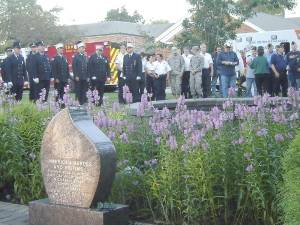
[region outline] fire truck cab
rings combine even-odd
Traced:
[[[109,90],[114,90],[117,88],[118,78],[117,73],[117,69],[115,63],[116,58],[119,53],[119,48],[112,47],[109,42],[92,42],[90,43],[85,43],[85,50],[88,57],[95,53],[97,44],[98,45],[103,45],[104,49],[103,54],[109,59],[110,63],[111,72],[111,76],[110,80],[106,82],[106,89]],[[65,44],[64,49],[64,55],[66,56],[69,66],[69,68],[72,74],[72,67],[73,55],[77,52],[76,48],[74,44]],[[49,46],[47,51],[49,56],[50,60],[55,57],[56,53],[56,49],[55,46]]]

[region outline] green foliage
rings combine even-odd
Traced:
[[[284,212],[284,216],[283,220],[285,225],[298,225],[300,220],[300,133],[296,138],[285,153],[283,159],[283,166],[284,174],[283,172],[284,183],[282,191],[283,196],[282,201],[282,207]]]
[[[58,15],[63,9],[56,7],[48,11],[42,9],[41,5],[38,5],[36,0],[0,0],[0,18],[1,16],[0,25],[1,28],[0,33],[0,43],[6,45],[15,40],[18,40],[22,42],[23,46],[27,46],[27,44],[33,41],[39,40],[43,40],[49,44],[55,44],[61,41],[71,40],[76,38],[76,34],[77,30],[73,26],[72,30],[63,26],[59,26],[58,23],[59,19]]]
[[[122,21],[136,23],[145,23],[143,16],[136,11],[135,10],[131,16],[125,7],[125,6],[120,7],[122,8],[112,9],[109,11],[107,13],[105,20],[108,21]]]
[[[110,201],[129,204],[139,217],[152,217],[157,223],[177,225],[182,224],[247,225],[270,225],[281,224],[282,209],[279,204],[281,187],[283,183],[283,171],[281,159],[299,125],[299,120],[290,123],[282,122],[274,122],[272,113],[259,109],[257,117],[249,116],[243,119],[234,119],[225,123],[222,127],[209,131],[201,141],[202,145],[190,145],[186,151],[182,149],[187,137],[181,132],[179,127],[171,126],[169,132],[176,135],[178,148],[170,149],[167,138],[163,135],[159,136],[161,143],[156,143],[157,136],[152,133],[148,118],[140,118],[130,121],[135,124],[135,129],[132,133],[128,133],[128,143],[117,137],[114,141],[118,154],[118,174],[110,197]],[[293,157],[293,163],[287,162],[285,163],[295,170],[290,175],[291,180],[286,189],[290,200],[294,200],[286,210],[292,215],[297,215],[296,210],[292,210],[298,200],[293,193],[298,193],[299,179],[291,179],[298,176],[299,171],[296,165],[300,165]],[[260,134],[259,130],[264,130],[265,134]],[[292,114],[287,114],[287,119]],[[179,119],[175,115],[174,120]],[[225,112],[230,114],[230,110]]]
[[[0,128],[1,139],[0,152],[0,163],[1,173],[4,175],[1,181],[2,185],[13,186],[14,192],[14,198],[16,202],[27,203],[32,200],[41,198],[45,195],[44,190],[41,173],[40,162],[40,149],[42,137],[49,114],[45,111],[38,111],[35,105],[27,103],[16,104],[12,109],[12,111],[1,117]]]
[[[234,39],[236,31],[246,19],[254,15],[258,11],[262,11],[262,9],[267,9],[275,11],[279,11],[286,8],[290,9],[294,7],[295,3],[295,0],[270,0],[266,1],[262,0],[245,0],[235,1],[213,0],[208,1],[204,0],[187,0],[192,6],[190,11],[192,15],[189,19],[186,19],[183,23],[184,30],[182,34],[176,38],[176,42],[179,47],[197,45],[202,42],[207,43],[210,51],[211,51],[217,46],[222,46],[227,40]]]

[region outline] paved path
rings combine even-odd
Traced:
[[[28,207],[23,205],[12,204],[4,202],[0,202],[0,225],[28,225]],[[138,223],[134,223],[134,225],[152,225],[150,224]]]
[[[13,204],[2,202],[0,202],[0,225],[28,225],[28,207],[26,206]]]

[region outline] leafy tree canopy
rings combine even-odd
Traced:
[[[135,10],[131,16],[128,11],[125,7],[125,6],[120,7],[122,8],[112,9],[108,11],[106,16],[105,21],[122,21],[136,23],[145,23],[145,21],[142,15],[140,14]]]

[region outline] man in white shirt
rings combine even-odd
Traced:
[[[118,71],[118,95],[119,103],[124,104],[125,104],[125,100],[123,98],[123,87],[125,84],[125,80],[126,78],[124,77],[122,72],[123,68],[123,60],[126,53],[126,49],[125,45],[121,45],[120,47],[120,51],[115,61],[116,66]]]
[[[193,56],[194,55],[190,54],[190,49],[187,47],[184,48],[184,53],[182,55],[183,58],[185,63],[184,71],[182,79],[181,92],[181,94],[185,96],[185,98],[191,97],[190,96],[190,82],[189,84],[190,76],[190,70],[191,72],[190,63],[191,59]]]
[[[201,47],[201,54],[203,55],[204,59],[204,66],[202,72],[202,81],[203,93],[203,97],[206,98],[210,96],[211,94],[211,80],[213,73],[213,60],[211,54],[207,53],[207,48],[206,44],[201,44],[200,49]]]
[[[154,84],[154,88],[155,100],[157,101],[166,99],[166,95],[165,91],[166,87],[166,80],[169,75],[171,68],[168,63],[164,60],[163,59],[163,55],[161,54],[157,54],[156,57],[157,61],[155,63],[155,69]]]

